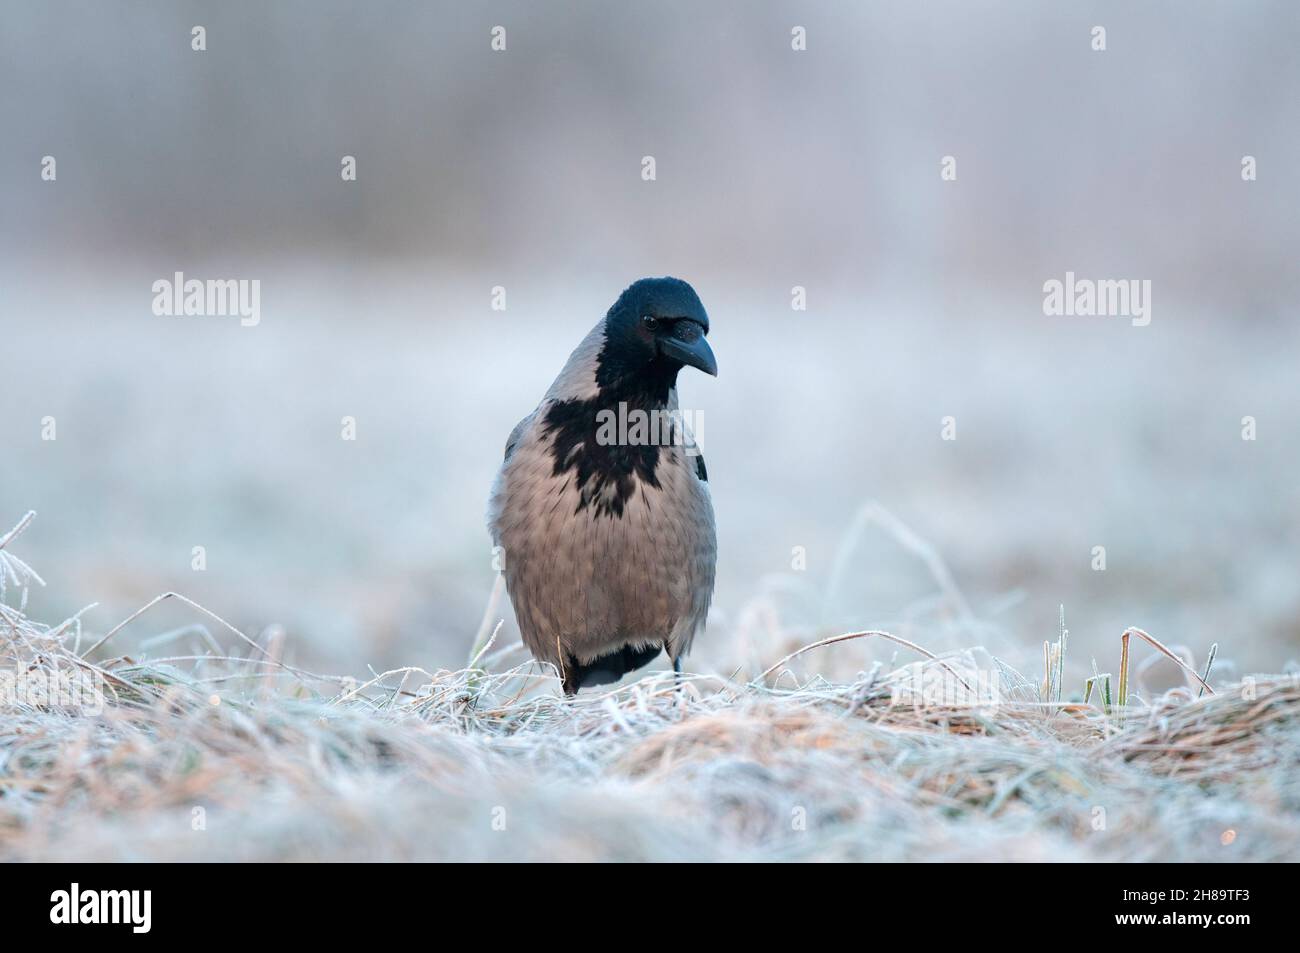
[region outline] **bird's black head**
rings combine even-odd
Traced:
[[[709,329],[709,319],[697,294],[687,282],[671,277],[641,279],[625,289],[607,314],[605,321],[605,341],[598,360],[597,383],[602,387],[627,383],[638,378],[651,385],[663,384],[665,390],[672,387],[678,371],[685,366],[692,366],[716,377],[717,363],[705,337]]]

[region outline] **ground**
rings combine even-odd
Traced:
[[[283,663],[278,636],[256,641],[181,596],[167,596],[205,623],[175,635],[207,645],[200,653],[145,659],[111,653],[119,628],[92,637],[76,620],[49,627],[26,618],[20,593],[35,575],[6,548],[13,534],[0,541],[0,569],[9,582],[0,645],[5,672],[23,676],[28,693],[0,717],[0,859],[9,860],[1168,860],[1285,860],[1300,855],[1300,680],[1282,676],[1206,687],[1188,670],[1184,686],[1120,707],[1108,676],[1096,679],[1084,702],[1062,683],[1064,639],[1047,647],[1045,676],[1028,679],[975,650],[919,660],[832,683],[811,672],[835,643],[812,647],[745,679],[653,672],[610,690],[563,698],[554,673],[530,663],[506,664],[516,650],[484,638],[461,670],[400,669],[358,680],[314,675]],[[67,703],[77,686],[102,690],[100,703]],[[64,693],[37,699],[30,690],[42,678]],[[845,641],[896,638],[866,631]],[[143,626],[152,607],[129,621]]]

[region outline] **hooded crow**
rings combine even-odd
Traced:
[[[716,556],[715,524],[704,462],[679,409],[676,388],[677,373],[686,365],[716,376],[718,367],[706,339],[710,323],[698,295],[686,281],[668,277],[642,279],[628,287],[572,354],[535,411],[511,432],[489,502],[488,527],[504,558],[503,573],[524,642],[537,659],[553,663],[562,674],[566,695],[584,686],[613,682],[666,651],[675,671],[706,619],[714,584]]]

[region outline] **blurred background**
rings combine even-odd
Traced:
[[[1226,671],[1279,670],[1300,654],[1300,403],[1296,384],[1300,142],[1300,13],[1293,3],[687,3],[273,3],[11,2],[0,15],[0,335],[5,360],[0,423],[0,523],[40,512],[18,550],[49,583],[30,597],[30,613],[53,623],[95,600],[85,624],[102,632],[163,590],[180,590],[255,635],[282,624],[292,659],[328,671],[463,665],[494,579],[483,511],[509,429],[530,412],[575,345],[632,279],[670,273],[692,282],[709,310],[722,376],[682,375],[682,405],[698,412],[721,538],[716,610],[691,667],[709,672],[766,665],[806,640],[865,626],[888,627],[937,651],[979,643],[1032,671],[1065,606],[1073,670],[1113,669],[1125,625],[1190,648],[1197,662],[1219,641]],[[261,319],[154,316],[152,283],[174,274],[261,281]],[[1043,315],[1043,282],[1078,276],[1152,281],[1151,321]],[[819,652],[809,668],[838,675],[891,656],[891,648],[858,641]],[[168,605],[122,632],[119,650],[196,616]],[[1242,156],[1257,157],[1258,181],[1241,180]],[[357,182],[341,180],[342,156],[357,157]],[[942,157],[957,157],[957,181],[940,180]],[[206,52],[191,51],[192,26],[206,27]],[[493,26],[506,27],[506,52],[490,50]],[[807,311],[791,310],[792,287],[806,287]],[[356,417],[357,440],[340,439],[342,417]],[[641,180],[642,156],[655,156],[657,180]],[[806,28],[807,51],[791,50],[792,27]],[[57,158],[57,180],[41,181],[45,155]],[[491,310],[492,287],[506,288],[507,310]],[[1257,419],[1257,440],[1242,440],[1242,417]],[[1092,50],[1093,26],[1105,26],[1107,50]],[[206,548],[206,570],[191,569],[193,546]]]

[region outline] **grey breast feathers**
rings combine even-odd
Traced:
[[[701,461],[682,446],[656,446],[653,463],[603,469],[565,426],[583,427],[582,419],[564,420],[586,396],[562,396],[554,387],[539,407],[512,431],[490,500],[489,525],[495,544],[503,549],[504,573],[523,639],[535,656],[561,666],[570,657],[583,664],[627,645],[636,648],[663,645],[674,659],[685,653],[706,618],[714,584],[716,537],[711,501]]]

